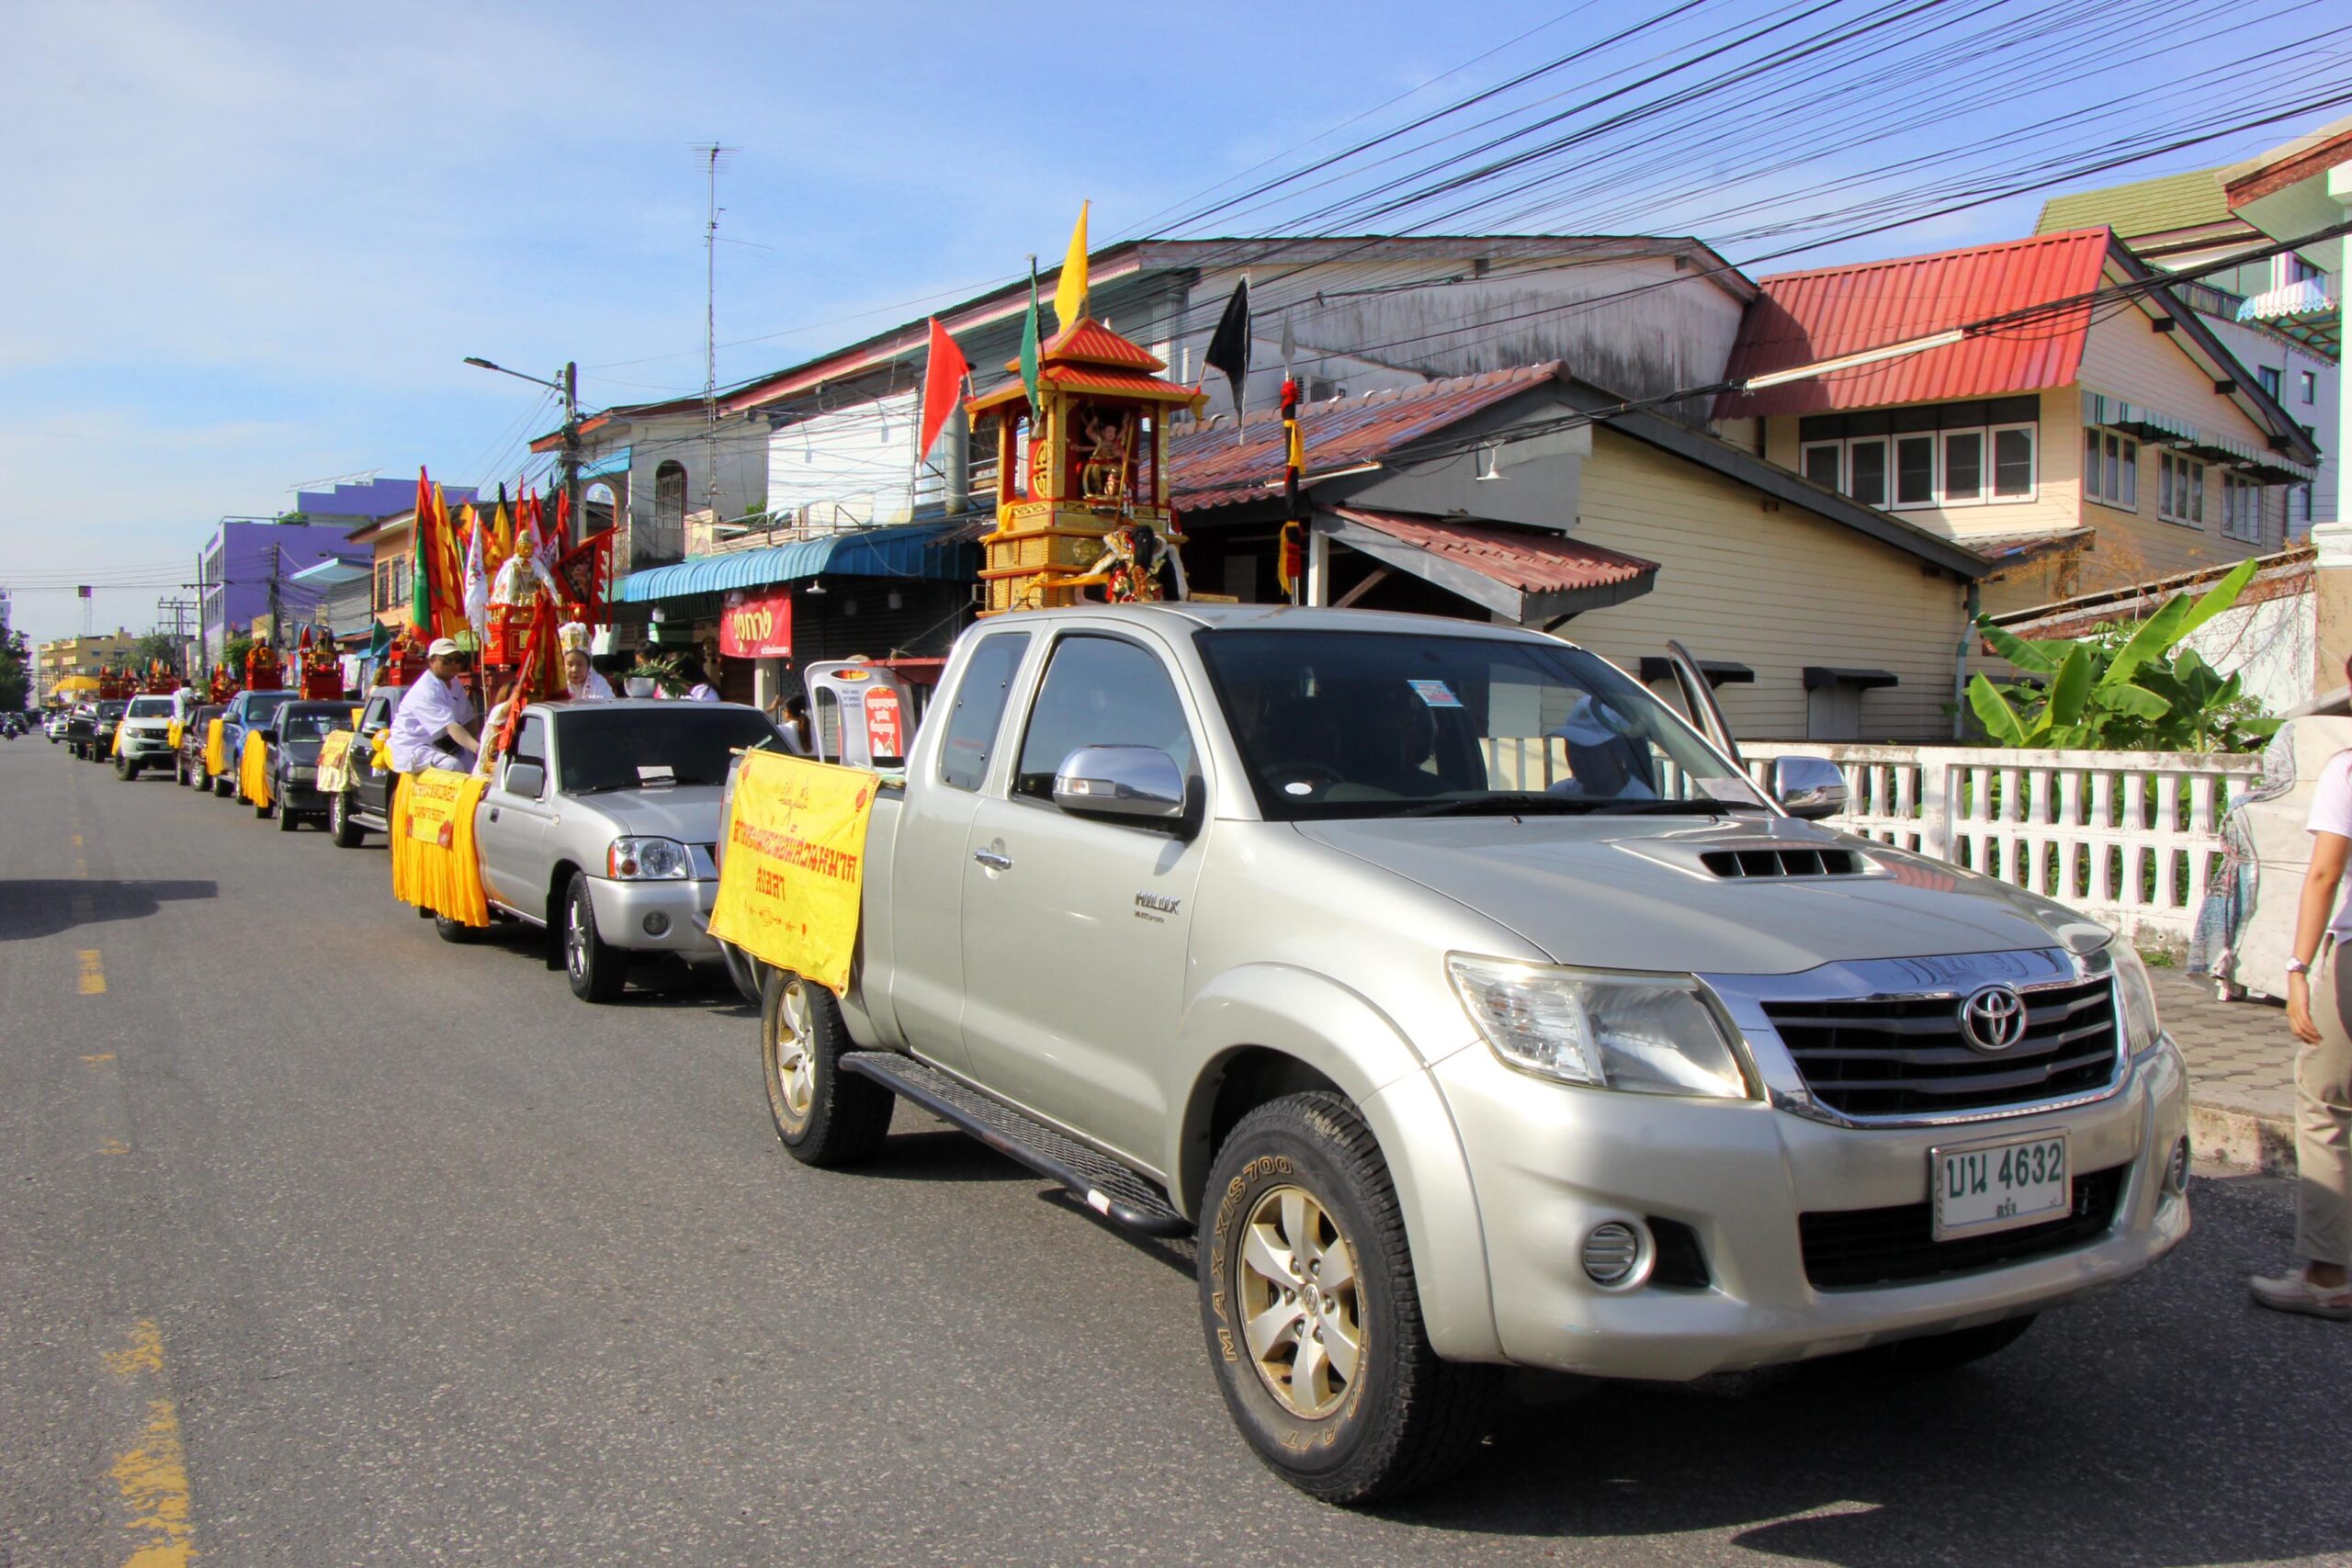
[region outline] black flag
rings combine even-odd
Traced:
[[[1238,427],[1241,415],[1243,394],[1250,366],[1250,318],[1247,276],[1236,287],[1217,325],[1204,357],[1204,367],[1224,371],[1231,385]]]

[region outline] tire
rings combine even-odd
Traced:
[[[298,828],[299,822],[297,814],[281,807],[277,811],[277,827],[281,832],[292,832]]]
[[[175,756],[174,766],[174,784],[180,787],[187,787],[189,783],[187,773],[187,760],[184,755]]]
[[[268,804],[255,805],[253,808],[256,819],[266,820],[277,815],[275,798]]]
[[[567,976],[574,997],[594,1005],[616,1001],[627,987],[628,961],[626,952],[604,942],[596,929],[594,907],[586,874],[574,873],[563,906],[563,940]]]
[[[854,1049],[831,991],[788,971],[775,970],[763,983],[761,999],[761,1061],[773,1122],[786,1151],[803,1164],[825,1168],[850,1166],[873,1156],[887,1137],[896,1097],[875,1080],[842,1072],[837,1064],[842,1053]]]
[[[210,777],[199,761],[190,766],[189,780],[190,786],[200,793],[209,793],[212,787]]]
[[[478,929],[439,914],[433,914],[436,935],[444,942],[456,945],[469,944],[475,938]]]
[[[232,779],[228,775],[213,775],[212,782],[212,790],[216,798],[226,799],[232,798],[234,794]]]
[[[364,840],[366,831],[351,818],[349,792],[340,792],[331,798],[327,824],[328,830],[335,846],[344,849],[358,848]]]
[[[127,758],[117,758],[115,767],[119,779],[124,782],[133,782],[139,775],[141,764]]]
[[[1244,1116],[1219,1148],[1205,1190],[1198,1242],[1200,1306],[1210,1363],[1232,1419],[1262,1461],[1292,1485],[1328,1503],[1360,1506],[1440,1481],[1467,1458],[1483,1428],[1498,1379],[1493,1369],[1443,1362],[1428,1344],[1400,1208],[1375,1140],[1353,1107],[1338,1094],[1320,1090],[1270,1101]],[[1344,1372],[1330,1348],[1353,1336],[1353,1371]],[[1273,1325],[1260,1338],[1252,1321]]]

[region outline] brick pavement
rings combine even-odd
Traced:
[[[2224,1002],[2217,999],[2211,981],[2176,967],[2151,969],[2161,1018],[2184,1055],[2191,1076],[2191,1136],[2200,1158],[2280,1174],[2292,1172],[2292,1066],[2295,1045],[2279,1004],[2256,1001]]]

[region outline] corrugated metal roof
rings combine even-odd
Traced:
[[[1557,376],[1561,367],[1553,362],[1430,382],[1406,390],[1378,392],[1300,407],[1299,418],[1307,478],[1376,459]],[[1284,469],[1284,433],[1278,409],[1248,415],[1238,438],[1227,424],[1197,425],[1170,438],[1169,452],[1170,491],[1176,504],[1189,510],[1264,500],[1277,493]]]
[[[1556,534],[1470,522],[1421,518],[1395,513],[1337,508],[1334,514],[1440,557],[1458,562],[1494,581],[1530,595],[1625,584],[1660,570],[1658,563]]]
[[[978,570],[968,543],[946,536],[964,528],[960,523],[922,523],[802,539],[785,545],[706,556],[632,573],[619,581],[614,597],[619,603],[639,603],[814,578],[820,575],[952,580],[971,577]]]
[[[1783,275],[1758,280],[1762,293],[1744,317],[1724,378],[1735,381],[1917,338],[2023,308],[2088,293],[2099,286],[2113,238],[2100,227],[1919,256]],[[1727,392],[1716,400],[1715,417],[1775,416],[1992,396],[2071,385],[2076,378],[2091,316],[2087,307],[1968,339],[1958,344],[1749,393]]]
[[[2036,230],[2037,234],[2057,233],[2105,225],[2125,240],[2233,220],[2222,181],[2225,170],[2214,169],[2189,172],[2054,197],[2044,203]]]

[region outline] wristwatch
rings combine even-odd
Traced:
[[[2286,972],[2290,975],[2308,975],[2312,969],[2310,964],[2300,959],[2290,959],[2286,965]]]

